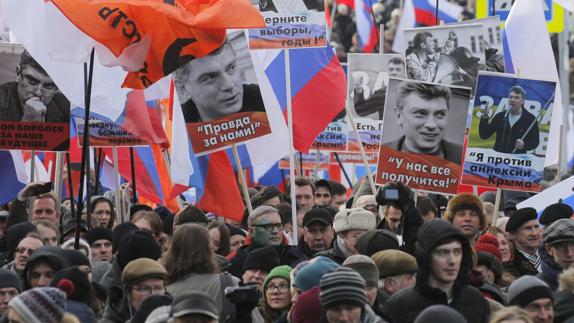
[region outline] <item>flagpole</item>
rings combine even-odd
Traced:
[[[570,52],[568,37],[568,32],[571,33],[573,24],[572,14],[565,10],[564,11],[564,25],[566,29],[558,35],[559,61],[558,68],[558,72],[562,97],[562,119],[562,123],[563,127],[560,134],[564,141],[560,146],[558,170],[563,174],[566,172],[567,168],[568,158],[566,157],[567,153],[567,143],[565,142],[569,128],[568,112],[569,108],[571,95],[570,90],[570,82],[568,69]]]
[[[68,180],[69,193],[71,212],[71,216],[72,218],[76,218],[75,214],[76,214],[75,202],[74,197],[73,183],[71,165],[70,153],[66,151],[65,155],[66,159]],[[62,227],[63,219],[62,215],[61,217],[60,215],[60,228]]]
[[[293,121],[292,108],[291,87],[291,83],[289,49],[284,49],[286,84],[287,113],[289,131],[289,146],[290,154],[289,152],[290,166],[290,196],[291,200],[292,224],[293,242],[295,246],[298,244],[298,236],[297,213],[297,207],[295,189],[295,152],[293,142]]]
[[[245,200],[248,212],[251,214],[253,210],[251,200],[248,191],[247,183],[243,172],[243,169],[242,165],[237,148],[237,147],[236,143],[232,144],[232,149],[235,162],[237,171]]]
[[[34,182],[35,180],[35,150],[32,150],[31,153],[31,157],[30,162],[31,160],[30,167],[30,182]]]
[[[132,201],[133,205],[139,204],[137,202],[137,194],[136,181],[135,168],[134,151],[133,147],[129,147],[130,157],[131,174],[132,182]]]
[[[341,161],[337,152],[333,152],[334,155],[349,185],[349,187],[352,187],[353,185],[351,180],[345,168],[344,167],[343,163]]]
[[[86,202],[86,214],[90,215],[89,202],[90,169],[89,164],[89,117],[91,101],[91,95],[93,75],[94,59],[95,53],[94,48],[91,50],[89,66],[88,63],[84,63],[85,108],[83,136],[82,154],[80,174],[80,182],[78,202],[78,207],[76,219],[76,228],[74,249],[79,250],[79,245],[81,222],[81,216],[83,209],[84,184],[86,184],[87,197]]]
[[[364,148],[362,144],[362,140],[360,136],[355,123],[348,104],[345,104],[345,110],[350,122],[351,126],[359,144],[358,144],[362,160],[365,167],[372,192],[373,195],[376,195],[376,188],[372,172],[368,163],[366,155]]]
[[[497,188],[496,193],[495,202],[494,213],[492,223],[495,227],[499,216],[499,211],[501,200],[501,196],[502,190],[499,188]]]
[[[301,177],[305,177],[304,173],[304,169],[303,164],[304,163],[302,153],[300,152],[298,153],[299,163],[299,176]]]
[[[319,170],[319,165],[320,151],[319,148],[316,152],[316,155],[314,169],[314,179],[315,181],[319,180],[318,172]]]
[[[436,1],[436,7],[435,16],[436,14],[435,25],[437,25],[438,27],[439,23],[439,2],[441,1],[437,0]]]
[[[63,152],[56,152],[56,158],[54,186],[54,190],[56,197],[57,202],[56,205],[60,205],[61,203],[62,181],[64,160]]]
[[[496,14],[496,0],[492,0],[492,5],[491,9],[492,13],[492,16],[495,16]]]
[[[98,154],[94,154],[95,164],[95,174],[94,193],[95,195],[99,195],[100,185],[101,165],[102,165],[103,152],[102,148],[97,148]]]
[[[338,1],[334,0],[332,5],[331,14],[330,19],[331,17],[331,25],[330,23],[331,28],[331,30],[334,23],[334,19],[336,14],[337,2]]]
[[[114,171],[114,175],[116,187],[115,194],[115,201],[116,213],[119,217],[122,224],[125,221],[122,203],[121,194],[121,187],[119,171],[119,163],[118,158],[117,147],[113,146],[112,148],[112,152]]]

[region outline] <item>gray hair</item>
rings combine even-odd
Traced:
[[[260,217],[264,215],[275,213],[276,213],[278,214],[278,210],[275,208],[271,206],[260,206],[256,208],[249,214],[247,221],[248,227],[252,227],[254,222]]]

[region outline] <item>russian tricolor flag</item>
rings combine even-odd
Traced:
[[[0,182],[0,204],[4,204],[16,198],[20,190],[24,188],[28,181],[28,176],[24,167],[24,160],[21,151],[0,151],[0,178],[2,179]]]
[[[361,48],[362,52],[367,53],[372,53],[377,45],[377,33],[373,15],[372,12],[372,5],[370,0],[355,0],[355,6],[356,20],[357,30],[360,40]]]
[[[437,0],[413,0],[416,17],[416,23],[420,25],[429,26],[437,25],[437,19],[436,14],[437,4]],[[456,22],[463,9],[460,5],[444,0],[439,0],[438,3],[439,8],[438,15],[438,21],[443,21],[446,23]]]

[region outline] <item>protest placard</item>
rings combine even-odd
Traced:
[[[217,150],[271,133],[269,122],[252,62],[250,53],[247,47],[247,40],[243,31],[235,31],[229,33],[225,44],[217,51],[205,57],[193,60],[180,68],[175,73],[175,85],[186,124],[188,135],[191,141],[195,154],[203,154]]]
[[[391,78],[387,89],[386,108],[383,123],[382,143],[380,148],[376,179],[377,183],[382,184],[392,181],[400,181],[412,188],[439,193],[456,194],[460,180],[462,152],[466,127],[466,118],[471,95],[470,88],[447,86],[418,81]]]
[[[325,3],[321,0],[252,0],[253,4],[258,7],[265,20],[266,28],[259,29],[257,28],[249,29],[249,47],[253,49],[318,47],[325,47],[327,43],[327,32],[325,14]]]
[[[338,156],[341,163],[360,164],[364,164],[360,153],[340,152]],[[370,153],[366,154],[367,159],[367,163],[372,165],[376,165],[378,156],[378,154]],[[332,165],[339,165],[339,164],[333,152],[330,156],[329,163]]]
[[[110,121],[101,120],[92,116],[89,121],[89,133],[90,135],[89,142],[90,147],[122,147],[149,146],[149,141],[143,138],[140,138],[132,134],[119,126],[115,123]],[[84,129],[85,119],[81,117],[74,116],[73,118],[78,140],[79,147],[83,146]]]
[[[507,74],[481,72],[478,79],[475,98],[473,106],[471,123],[462,180],[464,184],[535,192],[540,191],[540,183],[542,177],[556,87],[556,82],[530,79]]]
[[[328,170],[329,164],[329,153],[317,152],[312,152],[308,153],[303,153],[298,156],[302,158],[302,162],[298,160],[296,161],[302,166],[302,170],[315,170],[316,164],[318,170]],[[290,167],[289,156],[285,156],[279,161],[278,168],[288,170]]]
[[[41,151],[64,151],[69,150],[70,103],[47,73],[21,45],[11,44],[0,44],[0,149],[36,150]]]
[[[406,55],[407,76],[410,79],[438,83],[448,85],[455,85],[471,87],[475,86],[478,71],[485,68],[485,54],[486,48],[482,45],[480,40],[483,34],[483,28],[481,24],[470,24],[468,25],[448,25],[433,27],[405,29],[405,38],[408,44]]]
[[[330,151],[347,151],[347,126],[344,122],[334,121],[329,124],[322,133],[320,133],[312,144],[311,149],[315,150]]]

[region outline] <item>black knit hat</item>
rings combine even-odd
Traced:
[[[139,211],[153,211],[153,210],[150,206],[143,204],[135,204],[137,205],[132,205],[129,210],[130,220],[132,219],[134,214]]]
[[[22,283],[19,276],[13,271],[8,269],[2,268],[0,268],[0,289],[4,288],[8,288],[10,287],[15,288],[19,291],[17,292],[22,292]]]
[[[21,240],[23,240],[28,233],[36,231],[37,227],[33,223],[29,222],[21,222],[23,223],[18,223],[11,226],[7,228],[5,236],[6,240],[6,249],[8,253],[7,258],[8,262],[13,260],[14,252]]]
[[[180,212],[177,216],[175,223],[178,225],[186,223],[190,223],[203,224],[207,225],[209,222],[204,212],[198,208],[190,205]]]
[[[164,295],[152,295],[146,298],[141,304],[135,312],[130,322],[133,323],[145,323],[147,318],[152,311],[159,307],[164,306],[170,306],[173,300],[172,295],[166,294]]]
[[[134,232],[139,230],[137,226],[130,222],[125,222],[118,225],[113,229],[112,234],[112,252],[115,253],[117,252],[120,242],[123,237],[131,232]]]
[[[477,252],[477,266],[483,265],[484,266],[491,270],[494,274],[495,278],[495,283],[499,282],[502,276],[502,265],[498,259],[493,255],[491,253],[485,252]]]
[[[79,251],[74,249],[66,249],[62,251],[64,252],[63,253],[66,258],[69,265],[74,266],[80,266],[84,265],[90,267],[91,269],[91,265],[90,261],[86,255]]]
[[[574,212],[572,208],[568,205],[563,203],[555,203],[546,207],[540,216],[539,221],[542,225],[547,226],[556,221],[560,219],[566,218],[570,218]]]
[[[394,233],[388,230],[384,229],[375,230],[369,231],[363,234],[357,239],[356,246],[357,251],[362,255],[371,256],[376,253],[380,251],[392,249],[399,249],[399,244],[398,239]]]
[[[531,302],[539,299],[548,298],[553,300],[553,294],[549,286],[545,282],[534,276],[525,275],[517,279],[509,286],[507,296],[508,294],[508,306],[515,305],[523,308]]]
[[[268,246],[260,248],[254,250],[249,253],[244,263],[243,267],[244,271],[252,269],[259,269],[264,271],[268,273],[274,268],[280,265],[279,256],[275,249],[271,246]]]
[[[505,228],[506,232],[513,232],[519,228],[525,223],[529,221],[537,219],[537,210],[531,207],[525,207],[527,208],[522,208],[515,211],[509,219],[507,223]]]
[[[225,223],[229,230],[230,236],[231,237],[235,235],[241,235],[244,237],[246,237],[246,232],[244,231],[240,228],[236,226],[232,225],[228,223]]]
[[[50,283],[50,287],[57,287],[66,293],[67,299],[81,302],[91,307],[90,283],[86,274],[80,270],[78,266],[68,267],[55,273]]]
[[[112,232],[111,230],[100,227],[95,227],[87,231],[84,237],[90,246],[95,242],[98,240],[107,240],[111,242],[112,242]]]
[[[118,253],[116,259],[118,264],[122,270],[131,261],[140,258],[147,258],[155,260],[159,259],[161,255],[161,248],[154,238],[150,233],[142,231],[136,231],[130,233],[121,239],[118,249]]]
[[[337,304],[353,304],[363,307],[367,303],[366,289],[366,285],[365,281],[357,272],[352,269],[344,267],[340,267],[339,269],[325,274],[320,281],[320,300],[321,304],[325,309]]]

